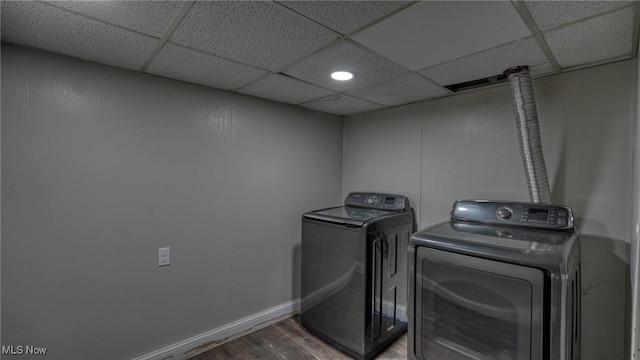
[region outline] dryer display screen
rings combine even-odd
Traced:
[[[528,215],[529,216],[525,217],[525,221],[539,223],[546,223],[548,222],[549,214],[549,210],[545,209],[538,209],[530,208],[532,209],[528,209]]]

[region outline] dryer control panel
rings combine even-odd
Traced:
[[[368,208],[373,209],[397,211],[404,211],[409,209],[409,200],[405,196],[392,194],[370,193],[354,192],[349,194],[345,200],[345,206],[351,206]]]
[[[492,201],[484,200],[458,200],[454,205],[451,213],[451,217],[458,220],[500,225],[504,225],[533,228],[538,228],[552,230],[571,230],[574,226],[574,221],[572,211],[569,207],[556,205],[515,202]]]

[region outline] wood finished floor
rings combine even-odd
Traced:
[[[327,344],[304,329],[300,324],[299,315],[294,316],[252,333],[224,344],[190,359],[191,360],[220,360],[235,359],[239,360],[260,359],[286,359],[347,360],[352,358]],[[379,360],[402,360],[407,359],[407,337],[405,333],[375,358]]]

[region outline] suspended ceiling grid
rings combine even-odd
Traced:
[[[511,66],[528,65],[534,78],[636,57],[640,22],[640,2],[634,1],[282,1],[1,1],[2,41],[35,48],[99,63],[273,100],[340,115],[350,115],[454,94],[448,86],[496,76]],[[337,82],[328,76],[334,70],[347,70],[356,74],[350,82]]]

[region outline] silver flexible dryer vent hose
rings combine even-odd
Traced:
[[[551,196],[548,181],[547,173],[542,150],[540,131],[537,112],[529,70],[528,66],[519,66],[503,71],[508,78],[511,88],[518,133],[521,155],[528,184],[531,202],[547,204],[551,202]]]

